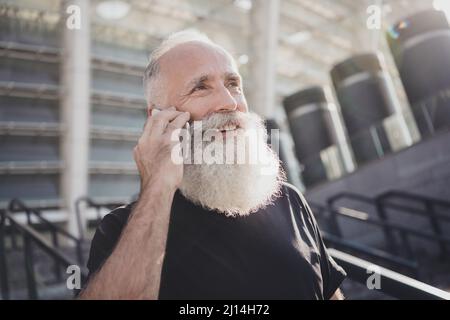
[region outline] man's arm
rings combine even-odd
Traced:
[[[171,109],[160,113],[148,121],[134,151],[134,156],[141,178],[141,189],[139,199],[135,206],[114,250],[98,272],[92,277],[87,286],[80,295],[80,299],[158,299],[160,281],[166,245],[171,207],[175,191],[181,181],[183,173],[181,164],[175,164],[170,157],[173,147],[178,143],[171,140],[173,131],[182,127],[189,118],[189,114],[181,113]]]
[[[157,299],[159,290],[160,278],[166,243],[173,192],[163,192],[167,189],[158,184],[154,184],[138,201],[120,238],[112,254],[106,261],[98,273],[93,276],[85,290],[81,293],[80,299]]]

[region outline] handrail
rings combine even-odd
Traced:
[[[368,217],[363,219],[353,216],[345,214],[334,209],[330,209],[329,211],[336,215],[355,220],[374,225],[381,227],[387,227],[394,230],[398,231],[402,233],[408,233],[413,235],[419,237],[433,241],[443,241],[450,244],[450,237],[443,235],[435,235],[419,230],[412,229],[408,227],[394,223],[390,222],[384,222]]]
[[[450,202],[440,199],[417,195],[397,190],[393,190],[383,193],[375,198],[371,198],[360,194],[349,192],[341,192],[334,195],[327,200],[328,203],[334,203],[339,200],[344,198],[348,198],[359,201],[374,205],[376,205],[378,201],[384,201],[391,197],[395,196],[407,198],[409,200],[413,200],[425,202],[429,201],[433,203],[450,208]],[[396,204],[391,202],[383,202],[383,205],[405,211],[410,214],[425,215],[427,214],[427,212],[416,208],[405,205]],[[436,217],[443,220],[448,220],[450,223],[450,216],[445,215],[436,213]]]
[[[373,248],[351,241],[342,239],[335,236],[326,232],[322,231],[322,235],[325,242],[328,248],[335,248],[341,250],[350,250],[379,261],[383,261],[391,266],[395,266],[396,269],[404,269],[408,271],[408,273],[418,278],[418,265],[416,261],[411,261],[391,254],[385,251],[379,249]]]
[[[59,233],[75,241],[79,239],[62,228],[43,217],[39,211],[33,208],[28,208],[30,207],[26,206],[24,202],[18,199],[12,199],[9,204],[8,209],[10,212],[15,212],[24,211],[27,213],[27,217],[30,214],[34,214],[39,220],[48,226],[52,229],[54,229]],[[16,205],[20,208],[16,208],[15,206]]]
[[[0,209],[0,280],[1,296],[5,299],[9,299],[9,286],[7,276],[7,263],[6,258],[5,235],[5,218],[4,209]]]
[[[91,198],[87,196],[85,196],[78,198],[75,202],[75,211],[77,218],[77,224],[81,240],[84,240],[84,229],[81,217],[81,211],[80,206],[82,202],[86,202],[87,206],[95,208],[97,216],[97,221],[101,221],[100,209],[102,208],[106,208],[111,210],[118,206],[123,205],[123,202],[116,202],[100,203],[95,201]]]
[[[42,216],[39,210],[27,207],[21,200],[17,199],[12,199],[9,204],[8,209],[11,212],[25,211],[27,217],[27,221],[28,225],[32,225],[31,214],[32,214],[36,217],[49,228],[52,233],[52,239],[54,247],[59,247],[57,235],[61,235],[75,242],[76,248],[77,258],[80,265],[84,265],[84,261],[82,247],[82,241],[75,236],[70,233]]]
[[[370,266],[376,266],[380,272],[381,280],[381,291],[396,298],[403,299],[450,299],[450,294],[439,289],[374,264],[334,249],[328,249],[330,254],[347,272],[350,279],[365,284],[368,276],[367,272]],[[66,257],[57,250],[53,248],[35,231],[30,226],[20,224],[10,213],[3,211],[1,218],[2,228],[7,218],[14,227],[18,228],[24,237],[24,242],[27,246],[28,250],[26,250],[28,257],[26,266],[30,284],[29,291],[30,298],[37,298],[37,294],[35,284],[33,290],[33,274],[32,270],[33,262],[32,258],[29,254],[30,242],[34,242],[53,258],[66,266],[75,264],[71,259]],[[84,268],[81,269],[82,277],[87,278],[87,273]],[[324,238],[327,237],[336,240],[324,233]],[[9,296],[2,296],[8,300]],[[340,243],[343,239],[337,239]]]
[[[82,226],[81,215],[79,206],[82,201],[86,201],[89,206],[90,204],[90,199],[87,197],[81,197],[75,201],[75,212],[76,214],[78,231],[80,239],[83,240],[85,239],[84,233],[84,229]],[[97,212],[97,217],[99,214],[97,210]]]
[[[31,248],[32,242],[39,247],[54,260],[58,264],[66,267],[73,265],[78,265],[71,258],[67,257],[57,249],[53,247],[34,230],[31,226],[22,224],[15,219],[11,213],[5,210],[1,210],[1,223],[0,227],[3,234],[7,219],[11,226],[17,229],[22,234],[24,242],[24,253],[27,281],[28,295],[30,299],[37,299],[38,297],[36,282],[34,271],[34,262]],[[3,271],[1,269],[5,282],[2,281],[2,293],[3,299],[10,299],[7,278],[7,270],[5,265]],[[87,272],[83,266],[79,266],[82,279],[82,281],[87,278]],[[6,260],[4,249],[0,253],[2,260]],[[3,243],[3,237],[1,237],[2,245]]]
[[[336,218],[337,216],[331,211],[334,207],[334,203],[339,200],[343,198],[348,198],[376,206],[377,210],[376,211],[380,220],[383,222],[387,221],[387,217],[384,211],[379,208],[374,200],[366,196],[354,193],[346,192],[340,192],[331,197],[327,199],[327,206],[331,213],[330,219],[330,223],[336,235],[343,237],[341,232]],[[388,247],[394,252],[396,251],[396,242],[394,237],[389,227],[385,225],[382,225],[383,232],[385,236]]]
[[[368,271],[373,271],[379,275],[380,279],[380,291],[398,299],[429,300],[450,300],[450,294],[440,289],[411,278],[393,271],[337,250],[330,248],[328,251],[335,261],[346,270],[348,277],[354,281],[367,285],[367,281],[369,276]]]
[[[338,236],[342,236],[335,214],[340,212],[334,211],[334,204],[339,200],[347,198],[366,203],[375,206],[380,222],[369,218],[365,220],[367,223],[376,224],[382,228],[388,244],[392,251],[396,252],[396,242],[392,232],[394,228],[401,233],[402,239],[405,245],[409,247],[407,236],[411,234],[415,236],[426,238],[438,242],[441,249],[442,256],[445,256],[448,239],[442,232],[436,219],[450,220],[449,217],[441,214],[435,213],[430,203],[427,203],[427,208],[430,212],[420,210],[406,206],[382,201],[392,194],[402,194],[414,197],[414,195],[399,191],[389,191],[374,199],[363,195],[349,192],[341,192],[334,195],[327,200],[329,211],[332,215],[330,217],[333,230]],[[387,222],[388,218],[385,211],[386,207],[396,208],[410,214],[418,214],[430,219],[430,223],[434,231],[434,235],[419,231],[415,229],[392,224]],[[425,201],[437,201],[437,199],[421,196],[420,198]],[[439,203],[448,204],[443,199]]]
[[[450,216],[441,214],[435,211],[435,207],[438,206],[444,207],[450,210],[450,201],[435,198],[427,196],[414,194],[406,191],[398,190],[390,190],[379,195],[376,200],[380,205],[380,207],[387,206],[392,208],[396,208],[402,210],[407,210],[411,213],[418,213],[422,211],[416,208],[403,205],[396,204],[391,202],[385,202],[390,198],[401,198],[414,201],[419,202],[426,208],[426,212],[431,226],[435,234],[442,235],[443,231],[440,224],[439,225],[438,219],[443,220],[450,222]],[[448,252],[446,244],[444,242],[440,242],[440,249],[442,258],[446,259],[446,253]]]
[[[415,194],[407,191],[399,190],[390,190],[380,194],[377,198],[386,198],[394,196],[399,197],[404,197],[410,199],[418,200],[423,202],[428,201],[430,201],[434,203],[445,207],[450,208],[450,201],[447,201],[442,199],[431,197],[428,196]]]
[[[374,199],[371,198],[364,195],[359,194],[345,191],[346,192],[340,192],[335,194],[327,199],[327,203],[329,204],[333,204],[337,201],[343,198],[349,198],[363,202],[370,204],[374,203]]]
[[[336,210],[331,209],[329,210],[335,217],[340,216],[355,220],[361,221],[361,222],[377,226],[383,228],[389,228],[389,230],[399,232],[402,238],[407,254],[410,259],[414,259],[414,255],[408,240],[408,236],[411,235],[440,243],[450,244],[450,237],[442,235],[435,235],[425,232],[418,230],[411,229],[407,227],[393,223],[379,221],[372,218],[367,218],[363,220],[353,216],[345,215]]]
[[[368,274],[368,270],[375,270],[379,272],[381,286],[380,291],[398,299],[415,299],[450,300],[450,294],[444,291],[396,272],[343,252],[330,247],[328,251],[335,261],[346,270],[348,277],[352,280],[365,285],[367,284]],[[352,247],[361,253],[370,252],[370,256],[389,262],[394,262],[398,266],[402,266],[410,270],[414,275],[417,271],[417,263],[398,257],[394,257],[388,253],[375,249],[371,250],[367,250],[364,245],[359,245],[327,233],[322,231],[322,235],[325,242],[339,246],[340,244],[347,248]],[[323,206],[312,203],[313,207],[317,208],[322,212],[327,209]]]
[[[391,202],[386,202],[387,198],[383,198],[379,199],[378,198],[374,200],[380,202],[386,207],[389,207],[393,209],[396,209],[404,211],[410,214],[419,215],[417,216],[422,216],[426,215],[426,211],[412,207],[411,207],[407,205],[399,204]],[[450,216],[444,215],[439,213],[435,213],[434,215],[441,220],[444,220],[450,222]]]
[[[418,266],[417,261],[405,259],[396,255],[394,255],[386,251],[370,247],[350,240],[346,240],[341,237],[336,236],[328,232],[321,230],[325,242],[332,247],[344,250],[351,250],[358,253],[394,266],[398,269],[407,269],[411,275],[418,277]],[[318,215],[318,218],[327,218],[322,214],[328,210],[326,207],[310,201],[309,204],[315,215]]]

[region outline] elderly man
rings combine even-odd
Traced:
[[[328,254],[313,214],[301,194],[292,186],[286,183],[277,157],[263,140],[258,142],[266,161],[237,163],[204,161],[184,163],[174,160],[174,149],[180,150],[182,128],[189,127],[189,134],[196,135],[191,122],[202,121],[201,133],[211,130],[219,135],[213,140],[188,143],[193,151],[206,146],[222,147],[235,138],[244,137],[249,130],[264,128],[261,119],[249,112],[237,66],[230,54],[203,35],[192,31],[175,33],[152,52],[144,77],[144,83],[148,105],[148,118],[141,137],[133,152],[141,179],[139,201],[116,209],[104,217],[93,238],[88,266],[90,272],[89,281],[79,297],[87,299],[342,299],[338,289],[346,274]],[[233,149],[234,154],[250,151],[244,143],[244,147]]]

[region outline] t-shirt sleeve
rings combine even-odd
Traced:
[[[323,285],[323,295],[324,299],[330,299],[339,287],[347,275],[343,268],[337,264],[335,260],[330,255],[326,247],[318,225],[312,211],[303,195],[299,191],[294,188],[293,192],[295,192],[300,202],[301,206],[312,226],[317,247],[320,254],[320,263]]]
[[[91,243],[91,245],[87,267],[89,271],[88,279],[92,277],[97,272],[98,272],[106,260],[112,253],[118,241],[122,231],[128,220],[129,215],[131,211],[130,206],[123,206],[115,209],[106,215],[104,217],[97,228]]]

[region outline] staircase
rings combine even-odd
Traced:
[[[310,203],[313,211],[319,222],[323,231],[325,241],[329,247],[334,247],[399,272],[444,290],[450,292],[450,202],[401,191],[389,191],[372,198],[355,193],[345,192],[339,193],[327,199],[326,204],[322,205]],[[352,284],[348,286],[354,297],[367,298],[367,288],[358,291]],[[351,247],[357,243],[361,249],[356,251]],[[348,242],[343,246],[339,245],[340,241]],[[379,296],[375,294],[372,298]]]
[[[71,299],[75,296],[73,290],[67,289],[66,280],[69,275],[64,267],[59,266],[59,274],[56,274],[55,267],[55,262],[47,255],[40,250],[33,251],[34,265],[34,271],[35,275],[38,299],[41,300],[62,300]],[[24,257],[23,246],[16,249],[11,248],[7,249],[7,267],[9,271],[8,276],[10,291],[10,299],[17,300],[29,299],[28,285],[27,280],[26,271],[24,267]],[[71,257],[75,262],[76,258],[75,249],[67,247],[61,250],[66,256]],[[87,258],[89,248],[85,246],[84,254]]]
[[[392,204],[380,206],[380,198],[369,199],[353,194],[337,195],[328,201],[327,206],[310,204],[320,225],[325,242],[332,251],[347,253],[352,257],[361,257],[365,263],[369,262],[392,270],[450,292],[450,258],[447,250],[450,246],[450,241],[447,237],[447,226],[441,229],[433,227],[416,230],[391,218],[387,212],[387,208],[392,209]],[[3,211],[0,238],[0,265],[2,299],[73,299],[74,291],[67,288],[66,280],[70,275],[66,273],[67,266],[75,264],[82,266],[84,280],[86,276],[85,264],[89,255],[90,242],[78,239],[60,227],[43,218],[39,210],[28,208],[18,200],[13,200],[8,211]],[[366,285],[367,276],[365,270],[353,262],[337,256],[338,263],[345,265],[349,276],[341,286],[346,299],[391,299],[405,297],[423,297],[430,288],[420,288],[387,275],[386,279],[391,283],[389,290],[369,290]],[[427,199],[427,209],[434,208],[433,219],[426,216],[429,223],[437,219],[439,226],[443,227],[441,220],[447,221],[447,215],[434,207],[442,203],[432,203]],[[374,234],[365,234],[363,242],[356,232],[348,234],[344,220],[360,224],[365,233],[370,229]],[[343,199],[355,199],[366,204],[372,204],[371,212],[361,211],[361,207],[350,207],[342,203],[336,204]],[[28,224],[19,224],[12,214],[16,211],[27,212]],[[97,204],[88,199],[83,199],[88,205],[98,210],[100,206],[110,209],[118,204]],[[431,236],[426,246],[417,245],[417,238],[423,238],[421,232]],[[39,224],[31,223],[31,215],[39,220]],[[92,234],[98,221],[88,230]],[[65,242],[60,244],[59,238],[64,238]],[[439,298],[430,293],[430,298]],[[394,206],[396,210],[405,209]],[[380,215],[380,209],[385,213]],[[6,267],[7,273],[2,272]]]
[[[11,201],[7,210],[1,210],[0,231],[0,280],[2,299],[69,299],[73,297],[75,292],[67,287],[66,280],[70,275],[66,273],[68,267],[74,265],[80,266],[80,281],[84,281],[87,275],[87,271],[84,265],[89,249],[89,244],[75,237],[58,225],[43,217],[40,210],[29,208],[19,200],[15,199]],[[27,223],[21,223],[15,213],[25,212]],[[68,244],[61,246],[61,240]]]

